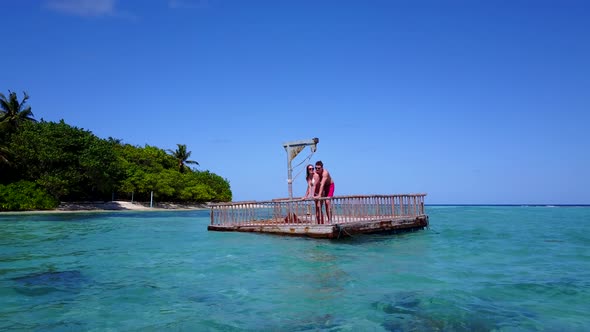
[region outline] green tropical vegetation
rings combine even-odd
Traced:
[[[19,102],[17,94],[9,91],[9,95],[0,94],[0,211],[54,209],[62,202],[89,201],[107,201],[113,199],[133,199],[137,201],[149,201],[152,193],[156,201],[165,202],[194,203],[232,201],[232,196],[229,181],[214,173],[188,168],[188,164],[200,165],[196,161],[190,160],[191,153],[184,144],[177,144],[177,150],[166,150],[153,146],[133,146],[111,137],[104,139],[97,137],[90,131],[69,125],[63,120],[58,122],[36,121],[30,107],[26,103],[29,98],[27,94]]]
[[[9,90],[9,97],[7,98],[4,94],[0,93],[0,127],[3,131],[12,132],[16,130],[22,123],[31,122],[37,122],[35,120],[30,106],[25,105],[29,97],[25,92],[23,99],[19,102],[18,98],[16,93]]]
[[[187,168],[186,164],[194,164],[199,165],[199,163],[195,161],[189,160],[190,156],[192,152],[191,151],[187,151],[187,149],[186,145],[182,144],[177,144],[177,149],[173,151],[174,150],[166,150],[177,160],[178,164],[178,169],[181,173],[185,171],[188,167]]]

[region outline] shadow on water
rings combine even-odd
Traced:
[[[26,275],[21,277],[11,278],[18,285],[14,287],[15,291],[21,294],[29,296],[42,296],[47,294],[56,292],[75,293],[79,291],[89,280],[78,270],[72,270],[70,271],[51,271]]]
[[[489,300],[477,302],[459,304],[451,299],[444,299],[444,295],[431,297],[419,292],[400,292],[385,297],[381,300],[371,304],[372,308],[385,314],[386,317],[382,325],[387,331],[489,331],[501,329],[507,326],[518,327],[527,319],[526,313],[522,313],[522,308],[503,308],[504,306],[498,303],[494,303]]]
[[[225,308],[231,303],[231,299],[223,295],[218,293],[206,292],[201,292],[203,293],[193,294],[188,296],[188,300],[198,303],[202,304],[208,307],[221,307]]]
[[[287,327],[287,330],[294,331],[313,331],[332,330],[337,329],[340,325],[337,321],[333,316],[329,314],[324,314],[326,315],[321,315],[307,319],[302,320],[296,323],[295,325]]]
[[[363,245],[369,243],[385,242],[394,240],[405,239],[416,236],[420,236],[424,233],[429,231],[426,230],[406,230],[402,231],[395,231],[383,232],[372,234],[361,234],[334,239],[330,240],[335,243],[342,243],[352,245]]]

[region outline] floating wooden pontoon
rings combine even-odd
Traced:
[[[424,210],[424,198],[427,194],[398,194],[396,195],[338,196],[326,198],[304,200],[298,199],[277,199],[270,201],[253,201],[211,204],[211,223],[207,229],[211,231],[227,231],[269,233],[281,235],[302,236],[333,239],[352,236],[359,234],[382,233],[393,233],[418,230],[428,227],[428,218]],[[331,199],[332,218],[329,222],[324,216],[325,224],[320,224],[316,218],[316,202]]]
[[[319,138],[288,142],[283,144],[287,153],[288,185],[289,198],[269,201],[251,201],[211,204],[211,223],[207,229],[213,231],[225,231],[254,232],[333,239],[361,234],[386,232],[393,233],[423,229],[428,226],[428,217],[424,211],[424,194],[369,195],[365,196],[336,196],[328,198],[300,199],[293,199],[292,188],[293,179],[291,162],[306,146],[310,146],[312,154],[316,151]],[[331,221],[325,215],[323,221],[316,218],[316,209],[322,207],[325,200],[330,200],[332,214]],[[325,214],[325,206],[322,212]]]

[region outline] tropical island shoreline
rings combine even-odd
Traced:
[[[158,203],[151,207],[150,208],[149,203],[125,201],[95,201],[93,202],[62,202],[56,209],[48,210],[12,211],[0,211],[0,215],[15,214],[28,214],[51,213],[69,213],[92,212],[134,211],[169,211],[173,210],[177,211],[186,210],[203,210],[207,209],[207,203],[195,204],[167,203]]]

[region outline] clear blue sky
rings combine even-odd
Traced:
[[[263,200],[287,196],[287,159],[282,142],[319,137],[320,143],[312,161],[322,160],[336,182],[336,195],[426,192],[429,204],[468,203],[511,203],[590,204],[590,2],[581,0],[398,1],[246,0],[28,0],[18,1],[0,0],[2,46],[0,91],[27,91],[35,118],[50,121],[65,120],[68,124],[86,129],[103,138],[113,137],[134,145],[175,149],[177,143],[185,143],[202,170],[209,170],[229,180],[236,200]],[[303,195],[306,189],[302,174],[294,182],[294,195]],[[309,154],[307,148],[296,161]]]

